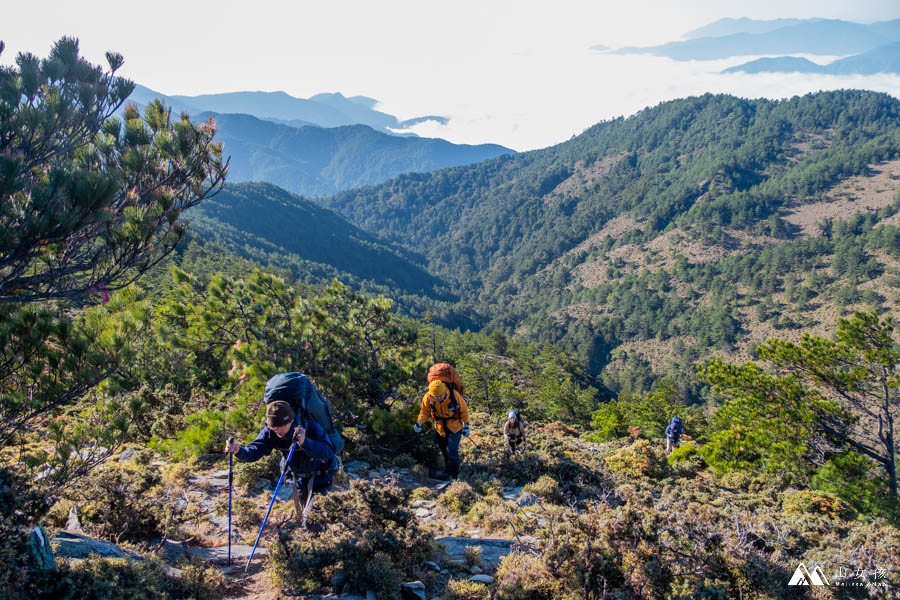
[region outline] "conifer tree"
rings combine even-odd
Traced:
[[[178,120],[158,100],[148,105],[142,117],[135,105],[123,105],[135,85],[115,74],[124,62],[120,54],[107,53],[108,71],[80,58],[78,40],[65,37],[55,43],[47,59],[20,52],[13,66],[0,67],[0,443],[4,443],[56,409],[73,403],[115,371],[127,355],[128,340],[140,332],[141,324],[118,307],[75,317],[72,309],[109,298],[109,292],[125,287],[172,252],[186,230],[180,212],[221,190],[227,170],[212,120],[195,126],[184,113]]]

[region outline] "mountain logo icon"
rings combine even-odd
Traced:
[[[818,565],[811,571],[801,562],[795,571],[788,584],[788,585],[811,586],[826,586],[831,584],[825,574]]]

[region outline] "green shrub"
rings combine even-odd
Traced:
[[[559,503],[564,500],[564,496],[561,491],[559,484],[555,479],[547,475],[541,475],[537,481],[530,483],[523,487],[523,492],[528,492],[533,494],[539,498],[548,502]]]
[[[591,423],[595,431],[585,436],[589,441],[598,442],[604,442],[623,437],[627,435],[627,424],[624,416],[616,401],[612,400],[602,405],[593,415]]]
[[[681,477],[689,477],[695,475],[707,466],[699,452],[697,445],[693,442],[689,442],[671,451],[667,458],[667,461],[675,475]]]
[[[24,589],[24,598],[31,600],[57,600],[63,598],[94,598],[106,600],[209,600],[219,595],[224,589],[224,577],[214,569],[205,567],[187,567],[180,578],[169,575],[164,564],[154,560],[135,562],[124,559],[111,559],[89,558],[76,565],[58,565],[57,571],[34,573],[17,589]]]
[[[495,597],[499,600],[554,600],[561,597],[558,580],[550,570],[542,558],[526,554],[510,554],[504,557],[496,573],[496,593]]]
[[[246,462],[234,461],[234,482],[236,487],[245,492],[253,491],[259,479],[267,479],[271,481],[276,481],[280,475],[280,470],[281,452],[274,452],[267,456],[255,462]]]
[[[811,479],[812,488],[837,495],[859,513],[871,517],[884,517],[896,523],[900,522],[900,513],[897,499],[884,492],[890,487],[885,480],[872,474],[871,461],[857,453],[849,451],[830,457],[823,466],[818,469]]]
[[[417,461],[413,457],[408,454],[398,454],[393,460],[394,465],[401,468],[411,468],[417,465]]]
[[[447,585],[440,600],[490,600],[490,588],[483,584],[462,579],[460,580],[450,580]]]
[[[735,471],[724,474],[720,479],[722,485],[728,488],[740,490],[745,490],[749,488],[751,483],[751,477],[746,473],[738,471]]]
[[[661,449],[653,447],[650,441],[645,439],[637,439],[629,446],[618,451],[605,459],[607,467],[613,472],[631,479],[640,479],[645,477],[658,478],[664,477],[668,472],[668,464]]]
[[[478,566],[480,567],[482,563],[482,548],[479,546],[467,546],[464,551],[464,561],[468,567]]]
[[[416,481],[420,483],[424,483],[429,477],[429,472],[428,468],[424,465],[420,464],[415,464],[410,469],[410,476]]]
[[[399,583],[411,577],[432,551],[430,538],[419,529],[411,512],[404,505],[406,499],[401,489],[392,486],[374,485],[364,480],[353,480],[348,490],[329,493],[322,500],[320,515],[326,531],[316,534],[294,529],[291,525],[283,526],[279,540],[270,550],[269,569],[275,581],[287,589],[299,592],[311,592],[326,585],[337,570],[345,569],[350,586],[358,591],[374,590],[378,598],[396,598],[399,594]]]
[[[823,517],[834,520],[851,518],[853,514],[852,508],[836,495],[827,492],[812,490],[799,490],[785,494],[782,505],[785,512]]]
[[[453,512],[460,514],[464,514],[477,499],[477,495],[471,485],[462,481],[455,481],[437,498],[440,505]]]
[[[139,541],[162,535],[167,512],[171,507],[171,503],[165,500],[165,494],[161,487],[161,474],[157,469],[130,463],[110,462],[95,470],[81,483],[79,493],[89,501],[80,506],[79,515],[83,528],[91,534],[105,539]]]

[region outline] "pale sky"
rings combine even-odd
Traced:
[[[749,17],[758,19],[823,17],[868,22],[900,18],[899,0],[651,0],[605,1],[459,0],[443,3],[421,0],[296,2],[155,0],[151,2],[43,2],[35,0],[4,5],[0,37],[7,45],[0,62],[9,63],[20,50],[45,56],[51,44],[62,35],[78,36],[84,56],[103,65],[105,49],[124,54],[123,75],[165,94],[194,94],[244,90],[281,90],[300,98],[327,91],[380,99],[380,109],[404,119],[427,114],[450,116],[450,124],[422,123],[415,132],[460,143],[496,142],[522,151],[561,142],[599,121],[632,113],[663,100],[712,91],[751,97],[784,97],[816,90],[855,87],[884,91],[900,97],[900,76],[848,77],[797,75],[718,75],[718,71],[747,59],[681,63],[658,57],[605,55],[588,51],[596,43],[612,47],[656,44],[679,39],[683,33],[723,17]]]

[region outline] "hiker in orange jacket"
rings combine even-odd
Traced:
[[[436,440],[445,462],[447,477],[454,479],[458,476],[460,466],[459,447],[462,435],[468,436],[470,431],[468,422],[469,418],[467,404],[462,394],[456,390],[452,390],[442,381],[434,379],[429,385],[428,391],[423,397],[419,415],[414,428],[417,433],[422,432],[422,426],[430,417],[433,421],[436,434]]]

